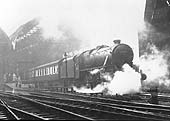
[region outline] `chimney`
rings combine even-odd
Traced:
[[[120,44],[121,40],[119,39],[115,39],[117,40],[113,40],[114,44]]]

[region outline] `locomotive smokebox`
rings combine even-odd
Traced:
[[[119,44],[113,49],[112,54],[112,58],[113,64],[118,65],[116,66],[121,67],[126,63],[130,65],[131,65],[131,64],[133,60],[134,55],[133,51],[131,47],[125,44]],[[117,40],[116,40],[115,39],[114,44],[115,42],[116,41],[117,44],[118,43],[121,41]]]

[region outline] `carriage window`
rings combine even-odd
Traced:
[[[43,76],[43,69],[41,69],[41,76]]]
[[[41,69],[41,76],[43,76],[43,69]]]
[[[43,68],[43,74],[45,77],[45,68]]]
[[[47,75],[47,68],[45,68],[45,75]]]
[[[58,74],[58,65],[56,65],[55,68],[55,74]]]
[[[49,75],[49,67],[45,68],[47,69],[46,72],[47,70],[46,75]]]
[[[39,76],[39,70],[37,70],[37,76]]]
[[[52,76],[52,67],[50,67],[50,73]]]
[[[53,74],[55,74],[55,66],[53,66]]]
[[[53,65],[51,68],[51,75],[53,75]]]
[[[39,76],[38,75],[38,70],[36,70],[35,73],[35,77]]]
[[[38,70],[36,70],[36,77],[38,77]]]
[[[38,71],[38,76],[40,76],[40,68]]]
[[[38,70],[36,70],[36,74],[37,72],[36,76],[38,77]]]

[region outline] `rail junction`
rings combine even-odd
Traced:
[[[95,97],[82,95],[72,94],[68,94],[68,97],[61,93],[39,92],[21,93],[17,93],[1,92],[0,95],[1,101],[1,105],[2,105],[7,108],[7,112],[3,114],[2,118],[5,117],[3,118],[11,119],[9,115],[9,111],[11,113],[10,115],[18,120],[23,119],[28,119],[32,120],[36,119],[41,120],[47,120],[54,119],[59,120],[57,119],[66,120],[70,119],[77,120],[132,120],[151,120],[155,121],[164,120],[170,120],[170,107],[168,106],[148,104],[143,103],[131,102],[122,100],[110,99],[99,97]]]

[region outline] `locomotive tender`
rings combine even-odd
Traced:
[[[26,79],[25,83],[34,84],[35,88],[46,89],[56,89],[60,88],[65,91],[72,88],[72,86],[80,87],[83,86],[87,86],[91,88],[95,87],[95,86],[103,81],[100,77],[100,71],[106,72],[113,73],[118,70],[121,70],[122,66],[126,63],[133,67],[133,58],[134,56],[132,48],[126,44],[120,43],[120,40],[115,40],[113,46],[105,46],[107,45],[97,46],[96,48],[89,50],[83,52],[72,57],[67,57],[65,54],[65,57],[60,60],[59,60],[49,63],[32,68],[28,70],[25,74],[27,78]],[[94,74],[89,73],[94,70],[96,69],[99,70],[99,72]]]

